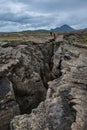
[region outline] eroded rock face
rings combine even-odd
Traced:
[[[19,129],[26,130],[86,130],[87,128],[87,108],[86,110],[87,104],[87,57],[87,51],[83,44],[82,47],[78,43],[78,47],[77,45],[71,45],[67,44],[66,40],[64,38],[64,41],[60,43],[55,44],[53,50],[54,50],[53,55],[54,53],[53,60],[53,65],[51,69],[54,80],[49,82],[48,83],[49,86],[47,92],[46,100],[40,103],[40,104],[37,109],[32,110],[31,114],[29,115],[25,114],[25,115],[16,116],[11,122],[11,130],[21,130]]]
[[[2,77],[0,77],[0,130],[9,130],[10,129],[9,125],[12,118],[16,115],[20,114],[20,112],[18,104],[16,102],[15,98],[14,93],[11,82],[6,78]]]

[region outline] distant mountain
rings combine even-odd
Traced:
[[[62,27],[57,27],[53,29],[48,30],[44,29],[31,30],[26,30],[21,32],[48,32],[52,31],[59,32],[72,31],[76,30],[75,29],[71,27],[70,26],[65,24],[66,25],[60,26]]]
[[[51,31],[74,31],[75,29],[71,27],[70,26],[65,24],[66,25],[64,25],[60,27],[54,28],[56,29],[51,29]]]
[[[82,30],[87,30],[87,28],[86,28]]]

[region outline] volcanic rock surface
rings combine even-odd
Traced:
[[[83,43],[83,45],[79,39],[79,35],[75,35],[71,34],[63,36],[62,39],[58,39],[55,41],[51,40],[47,42],[42,44],[29,42],[21,43],[5,43],[1,44],[0,59],[2,64],[0,66],[0,71],[2,76],[3,74],[12,82],[14,91],[15,92],[16,102],[19,104],[20,110],[23,115],[21,115],[15,116],[13,120],[11,121],[10,126],[11,130],[87,130],[87,45]],[[71,39],[75,39],[76,40],[71,40]]]

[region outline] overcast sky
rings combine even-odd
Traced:
[[[3,31],[3,32],[8,31],[18,31],[34,29],[48,29],[58,27],[64,24],[67,24],[77,29],[87,28],[87,0],[0,0],[0,32]]]

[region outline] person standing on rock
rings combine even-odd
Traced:
[[[57,37],[57,34],[54,32],[50,32],[50,34],[53,38],[55,41]]]

